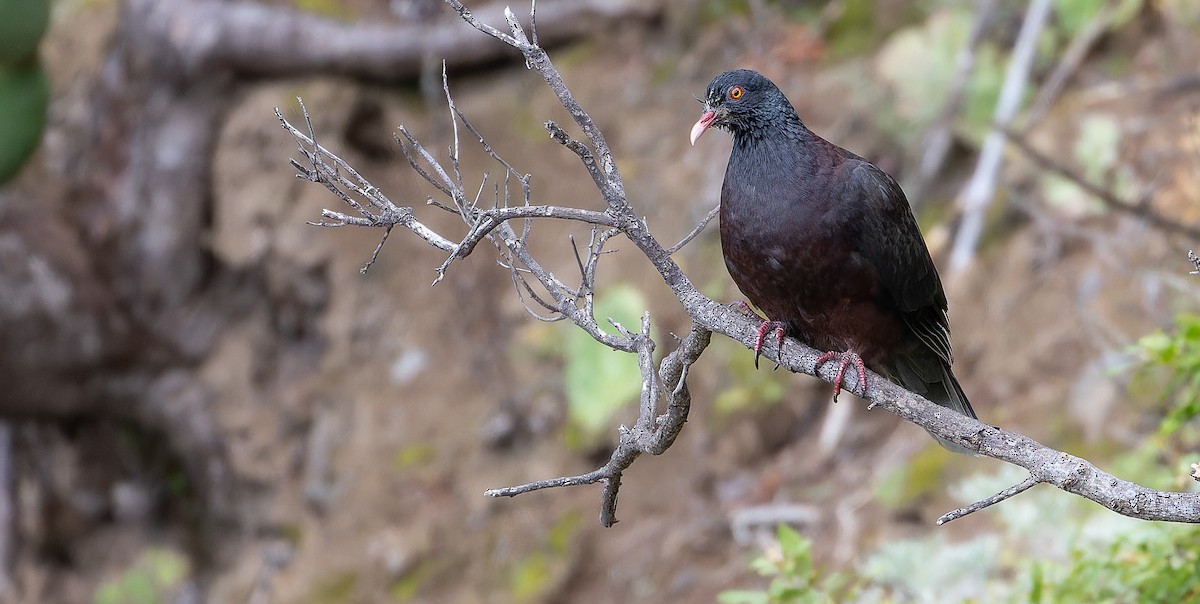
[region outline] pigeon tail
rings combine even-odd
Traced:
[[[941,406],[974,419],[977,417],[964,391],[948,366],[940,359],[926,357],[898,356],[885,369],[885,373],[891,379],[905,388]],[[947,440],[930,433],[944,448],[954,452],[972,455],[977,454],[959,444]]]

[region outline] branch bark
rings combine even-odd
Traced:
[[[471,251],[470,241],[491,240],[512,272],[517,291],[539,296],[542,309],[558,314],[550,318],[570,320],[608,347],[638,354],[643,383],[639,416],[632,428],[621,428],[620,442],[607,464],[592,472],[487,491],[490,496],[512,496],[539,489],[604,482],[600,519],[604,527],[616,522],[615,510],[621,475],[642,453],[660,454],[671,446],[686,420],[691,399],[685,383],[689,367],[698,361],[713,333],[723,334],[753,349],[759,322],[700,293],[670,256],[672,251],[659,243],[624,197],[624,187],[606,140],[585,110],[576,102],[544,50],[532,40],[510,10],[506,12],[507,33],[478,19],[458,0],[446,1],[462,18],[478,30],[522,52],[530,69],[539,73],[586,135],[587,142],[575,141],[553,123],[546,123],[552,138],[580,157],[608,205],[606,212],[586,214],[575,208],[530,205],[528,186],[523,187],[523,205],[502,205],[485,209],[469,193],[458,171],[459,148],[456,131],[448,170],[436,161],[415,139],[402,130],[414,155],[409,158],[424,178],[450,199],[439,206],[462,215],[470,230],[451,251],[439,274]],[[870,401],[870,407],[880,407],[974,453],[1021,466],[1030,473],[1025,481],[992,497],[943,517],[943,522],[991,505],[1042,482],[1097,502],[1118,513],[1147,520],[1200,522],[1200,493],[1156,491],[1112,476],[1083,459],[1048,447],[1025,436],[954,413],[904,389],[870,371],[866,392],[847,387]],[[594,270],[608,237],[619,233],[632,241],[653,265],[693,321],[690,334],[654,369],[649,314],[644,315],[638,333],[617,325],[618,336],[598,329],[591,304]],[[561,217],[595,224],[586,259],[580,258],[581,285],[572,288],[543,268],[523,245],[530,223],[518,234],[506,221],[537,217]],[[812,375],[832,384],[837,371],[836,364],[815,365],[821,353],[794,339],[780,345],[769,338],[762,352],[790,371]],[[334,184],[322,163],[338,159],[280,116],[281,124],[295,137],[312,168],[301,167],[301,175],[329,187]],[[411,212],[411,208],[397,208],[380,193],[371,203],[379,202],[384,215]],[[487,152],[513,175],[522,176],[481,140]],[[432,245],[460,238],[440,235],[436,238],[414,231]],[[447,82],[443,82],[452,111],[473,133],[478,134],[454,108]],[[358,190],[378,191],[364,181]],[[417,157],[431,168],[420,167]]]

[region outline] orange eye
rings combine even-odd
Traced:
[[[736,100],[740,99],[743,95],[744,92],[741,86],[734,86],[729,90],[728,95],[731,99]]]

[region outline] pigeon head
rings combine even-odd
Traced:
[[[703,113],[691,130],[690,139],[693,145],[708,128],[717,127],[731,132],[736,140],[765,136],[775,127],[801,123],[794,109],[786,97],[771,80],[756,72],[745,68],[723,73],[715,77],[709,85],[705,98],[700,100],[704,106]]]

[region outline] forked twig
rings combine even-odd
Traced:
[[[711,331],[695,328],[662,362],[656,375],[652,358],[655,343],[649,338],[650,322],[647,312],[642,318],[641,333],[637,335],[639,366],[643,377],[639,420],[632,428],[621,426],[619,443],[604,466],[584,474],[535,481],[515,486],[488,490],[485,494],[491,497],[510,497],[542,489],[590,484],[603,481],[606,488],[602,491],[600,521],[603,526],[608,527],[616,523],[616,501],[622,474],[643,453],[657,455],[667,450],[681,431],[689,413],[691,400],[686,384],[687,369],[697,360],[710,342]],[[665,413],[658,415],[658,401],[666,399]]]

